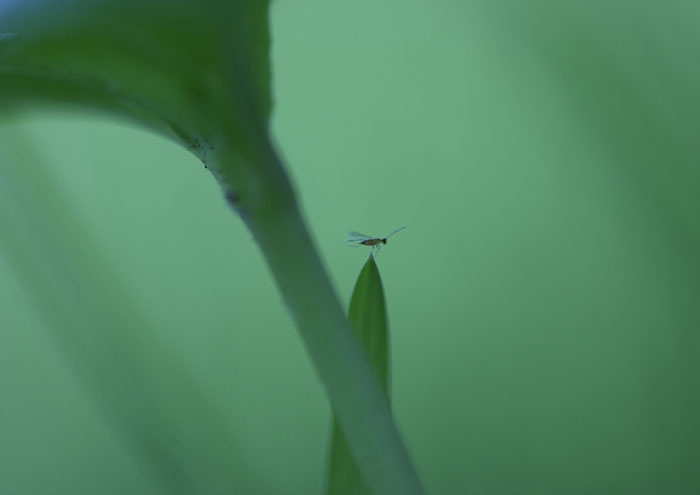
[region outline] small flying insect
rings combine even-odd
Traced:
[[[398,229],[392,232],[383,238],[379,237],[375,237],[369,236],[356,232],[350,232],[350,238],[347,242],[357,243],[355,246],[348,246],[351,247],[357,247],[360,245],[371,246],[371,255],[375,250],[379,250],[382,244],[387,244],[387,239],[405,228],[405,226],[403,226]]]

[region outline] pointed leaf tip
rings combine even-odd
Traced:
[[[388,402],[390,391],[389,348],[388,325],[384,292],[380,274],[373,256],[371,254],[360,272],[353,291],[349,309],[349,320],[363,348]],[[327,465],[326,494],[331,495],[367,495],[371,494],[365,483],[348,446],[346,439],[335,418],[333,417],[330,446]]]

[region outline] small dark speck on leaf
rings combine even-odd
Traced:
[[[199,139],[195,137],[188,145],[188,148],[192,150],[200,150],[203,148]]]

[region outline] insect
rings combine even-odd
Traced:
[[[374,237],[363,234],[356,232],[350,232],[350,238],[347,242],[357,243],[355,244],[357,245],[349,247],[357,247],[360,245],[370,246],[372,249],[371,253],[379,249],[382,244],[387,244],[387,239],[405,228],[405,226],[403,226],[382,238],[380,237]]]

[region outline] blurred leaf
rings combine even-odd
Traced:
[[[390,391],[389,350],[388,326],[384,293],[380,275],[374,257],[370,255],[359,275],[352,295],[349,310],[349,319],[357,336],[383,389],[385,397],[389,400]],[[332,423],[331,443],[328,456],[326,493],[333,495],[349,494],[358,495],[372,493],[366,485],[347,444],[344,434],[334,416]]]
[[[3,136],[8,144],[0,150],[0,248],[10,259],[14,270],[33,299],[50,333],[80,382],[107,421],[125,441],[141,465],[145,465],[161,484],[164,493],[227,493],[237,490],[254,491],[262,488],[240,449],[230,420],[221,416],[183,361],[166,340],[160,339],[148,316],[133,298],[131,290],[112,268],[111,261],[94,241],[79,214],[52,181],[50,175],[21,134],[4,131]]]

